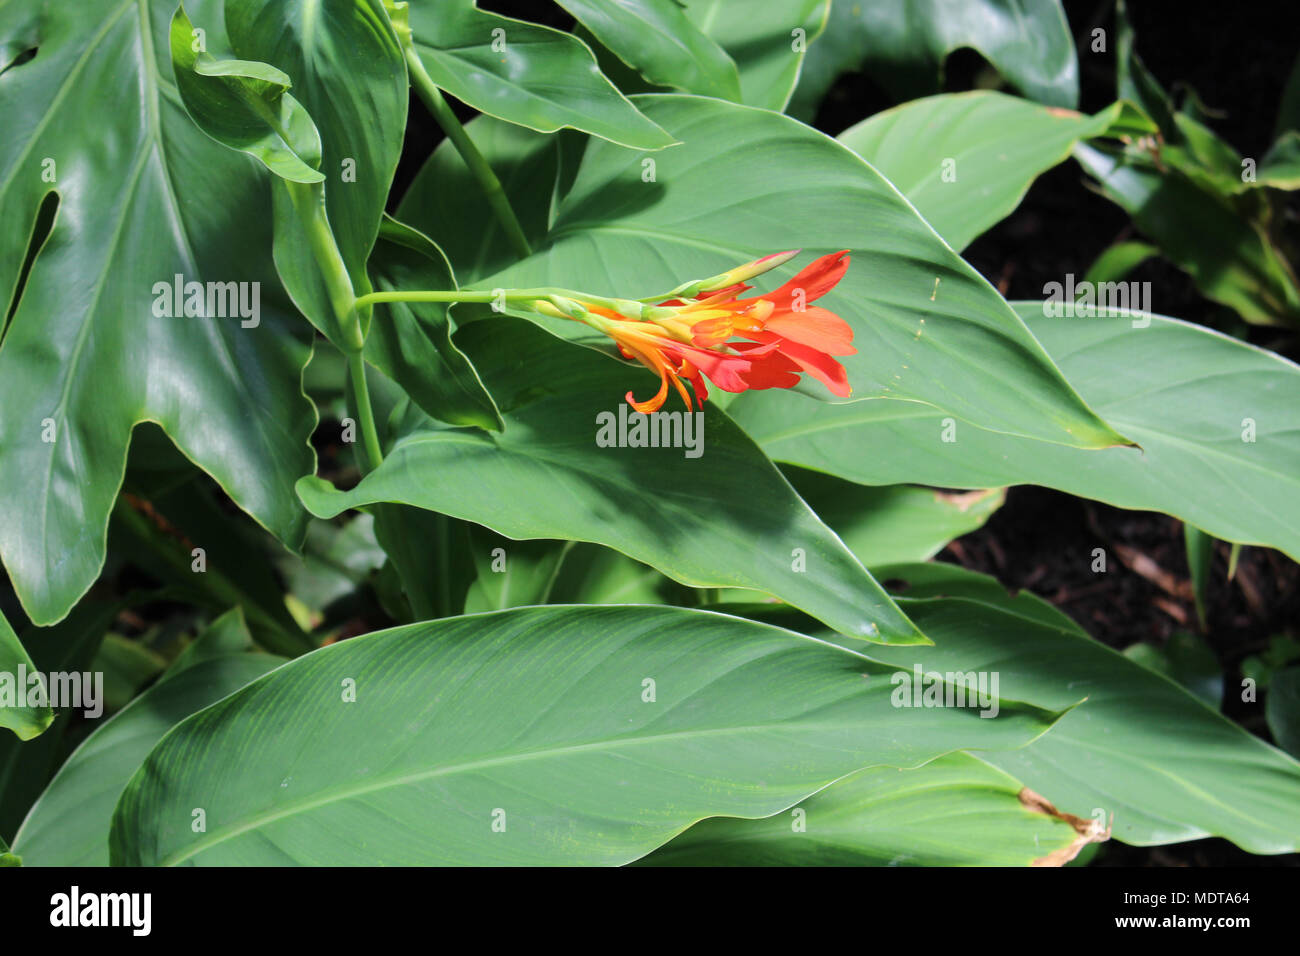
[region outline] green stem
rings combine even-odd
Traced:
[[[356,298],[357,307],[382,302],[448,302],[489,303],[502,298],[507,302],[512,301],[518,302],[531,301],[553,294],[557,294],[556,290],[542,289],[533,290],[513,290],[494,293],[486,291],[449,291],[403,290],[383,292],[373,292]],[[579,293],[568,293],[575,296]]]
[[[343,339],[339,344],[347,352],[358,352],[364,347],[364,337],[358,313],[358,306],[350,276],[326,217],[322,183],[306,184],[286,182],[292,203],[307,234],[310,248],[327,287],[331,308]]]
[[[368,471],[373,471],[379,467],[383,459],[366,377],[365,362],[361,350],[347,354],[348,369],[359,420]]]
[[[454,146],[479,184],[516,254],[526,258],[532,251],[521,226],[499,180],[481,153],[474,144],[435,84],[429,76],[413,46],[409,44],[404,53],[412,83],[422,100]]]

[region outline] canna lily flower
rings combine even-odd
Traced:
[[[820,257],[775,291],[752,297],[743,297],[751,288],[745,282],[797,256],[797,250],[766,256],[713,277],[680,285],[669,299],[653,307],[625,300],[585,301],[579,298],[536,303],[539,312],[581,320],[611,336],[623,356],[640,362],[660,377],[660,388],[652,398],[637,402],[629,390],[626,401],[640,413],[659,411],[666,400],[670,382],[689,409],[693,405],[682,380],[690,381],[699,408],[708,396],[705,378],[724,391],[793,387],[806,372],[840,398],[852,394],[844,367],[832,357],[855,354],[852,328],[830,310],[808,304],[824,296],[840,281],[850,264],[847,249]]]

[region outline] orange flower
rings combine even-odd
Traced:
[[[690,381],[700,408],[707,397],[704,376],[724,391],[794,387],[804,372],[821,381],[835,395],[846,398],[851,392],[844,367],[831,356],[855,355],[852,329],[842,318],[823,308],[809,305],[829,292],[840,281],[850,264],[847,249],[820,257],[775,291],[757,297],[739,298],[750,289],[743,281],[789,261],[797,252],[773,254],[709,279],[682,285],[676,293],[687,298],[670,299],[656,307],[641,308],[638,318],[595,303],[580,302],[586,322],[610,335],[625,357],[638,361],[660,376],[660,388],[652,398],[638,403],[628,391],[627,402],[639,412],[656,412],[665,402],[670,381],[689,409],[692,403],[681,379]]]

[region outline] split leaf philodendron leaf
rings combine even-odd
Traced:
[[[338,491],[319,478],[303,478],[298,489],[307,507],[320,517],[332,517],[349,508],[389,502],[413,505],[478,523],[513,538],[565,538],[605,544],[696,587],[745,587],[767,592],[803,609],[843,633],[868,640],[911,642],[924,640],[834,534],[814,514],[754,444],[713,404],[702,413],[674,413],[681,430],[664,435],[664,447],[636,447],[634,412],[618,403],[629,374],[626,366],[571,346],[520,320],[501,316],[462,328],[455,341],[468,354],[501,407],[507,426],[501,434],[441,427],[426,421],[397,441],[382,464],[351,491]]]
[[[957,251],[1015,210],[1037,175],[1067,159],[1075,142],[1103,134],[1120,114],[1120,103],[1091,116],[987,90],[927,97],[878,113],[843,132],[836,138],[876,168],[900,190],[932,226]]]
[[[237,609],[222,616],[188,648],[189,655],[176,661],[157,683],[95,731],[72,753],[29,812],[13,842],[27,866],[107,866],[109,862],[109,834],[113,811],[125,785],[159,740],[182,719],[225,697],[284,662],[284,658],[232,649],[230,645],[252,641]]]
[[[1062,811],[1113,823],[1113,836],[1129,844],[1148,845],[1221,836],[1254,853],[1296,852],[1300,847],[1300,763],[1234,724],[1183,687],[1091,639],[1074,623],[1049,624],[1040,611],[1025,617],[1014,602],[1046,603],[1025,594],[1012,600],[995,581],[976,599],[928,597],[949,592],[938,565],[925,565],[922,580],[901,603],[935,641],[935,646],[898,649],[869,646],[865,651],[876,660],[938,672],[997,669],[1001,698],[1027,701],[1049,709],[1065,707],[1087,696],[1043,737],[1015,752],[981,751],[976,755],[1050,798]],[[910,582],[912,570],[906,565],[881,570],[882,578]],[[971,573],[956,569],[957,587]]]
[[[871,768],[836,782],[789,811],[756,821],[721,817],[704,820],[640,862],[646,865],[677,866],[1004,866],[1063,865],[1089,840],[1070,823],[1039,808],[1016,779],[966,754],[950,754],[916,769]]]
[[[921,482],[942,487],[975,489],[1021,483],[1040,484],[1126,508],[1162,511],[1184,520],[1222,540],[1271,546],[1300,558],[1300,516],[1292,504],[1300,497],[1300,430],[1297,426],[1300,368],[1282,357],[1198,326],[1144,313],[1114,317],[1044,318],[1042,302],[1015,303],[1035,333],[1090,404],[1142,447],[1086,452],[969,427],[916,404],[875,401],[833,406],[766,392],[741,395],[728,411],[772,458],[866,484]]]
[[[674,138],[635,108],[600,72],[590,48],[572,34],[477,9],[474,0],[417,0],[408,11],[416,52],[436,86],[482,112],[540,132],[553,132],[566,128],[577,129],[630,148],[656,150],[674,144]]]
[[[209,135],[222,144],[255,157],[279,177],[301,183],[321,182],[325,178],[319,170],[321,147],[318,131],[302,106],[287,91],[292,84],[288,76],[269,64],[237,60],[216,60],[206,52],[201,31],[196,31],[181,5],[173,17],[170,34],[170,49],[176,86],[190,116]]]
[[[289,864],[621,864],[637,859],[706,815],[763,817],[786,809],[847,773],[879,765],[912,767],[960,747],[1020,747],[1047,729],[1055,715],[1006,700],[993,720],[963,708],[896,709],[890,702],[892,668],[875,666],[852,652],[777,628],[703,611],[655,607],[555,607],[523,609],[422,623],[358,637],[295,660],[181,723],[153,751],[123,793],[113,820],[112,857],[114,864],[284,865]],[[206,831],[191,827],[194,807],[205,809]]]
[[[106,528],[135,424],[156,421],[189,458],[214,477],[236,503],[291,547],[301,541],[306,517],[292,491],[292,481],[315,466],[308,439],[316,417],[299,384],[309,350],[286,331],[288,310],[269,262],[268,190],[262,165],[211,140],[185,113],[174,90],[167,39],[174,1],[89,0],[48,7],[33,29],[40,55],[2,73],[5,133],[0,139],[0,221],[19,227],[0,230],[0,300],[13,296],[38,210],[47,199],[58,204],[51,231],[36,255],[0,348],[0,380],[6,384],[0,414],[0,553],[24,608],[38,625],[59,621],[92,583],[104,562]],[[207,0],[188,5],[209,26],[209,42],[219,44],[219,11]]]
[[[377,305],[365,346],[365,358],[399,384],[424,412],[441,421],[498,430],[502,427],[501,415],[468,359],[452,342],[446,304],[394,302]],[[455,289],[455,281],[445,256],[425,235],[386,217],[370,265],[374,288],[382,292],[403,289]]]
[[[684,281],[714,274],[770,253],[803,246],[802,257],[760,278],[761,288],[774,288],[818,254],[850,248],[852,264],[839,286],[817,303],[843,317],[852,326],[857,354],[842,357],[854,398],[890,397],[923,402],[988,428],[1092,449],[1127,442],[1084,404],[1009,306],[983,278],[946,246],[889,183],[851,151],[786,116],[685,94],[637,96],[635,102],[684,142],[650,158],[594,141],[588,144],[572,186],[559,201],[552,226],[538,252],[502,272],[474,283],[477,288],[577,287],[591,293],[635,298],[666,293]],[[536,317],[553,333],[607,349],[603,336],[576,322]],[[423,228],[434,212],[406,203],[401,212],[414,227]],[[814,382],[800,387],[821,398],[832,397]]]
[[[723,49],[692,23],[677,0],[624,0],[612,3],[607,0],[557,0],[605,46],[652,83],[695,93],[737,101],[741,99],[740,79],[736,65]]]
[[[833,3],[826,33],[810,50],[791,108],[794,115],[811,117],[818,103],[841,72],[863,70],[900,101],[939,92],[946,57],[958,48],[970,48],[980,53],[1010,84],[1029,98],[1053,106],[1075,108],[1078,97],[1078,63],[1073,39],[1060,0],[843,0]]]
[[[42,734],[54,718],[49,705],[29,704],[27,695],[28,685],[25,677],[20,679],[20,667],[29,675],[38,671],[36,667],[3,613],[0,613],[0,726],[12,730],[20,740],[27,740]]]

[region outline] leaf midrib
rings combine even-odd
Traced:
[[[275,810],[252,815],[242,823],[211,831],[208,836],[161,858],[156,865],[174,866],[211,847],[270,823],[335,803],[393,787],[399,787],[447,776],[553,757],[618,750],[622,747],[750,733],[759,733],[796,726],[811,730],[842,731],[843,725],[837,722],[806,722],[796,720],[625,737],[492,756],[415,772],[385,776],[369,782],[327,791],[315,798],[292,803]]]

